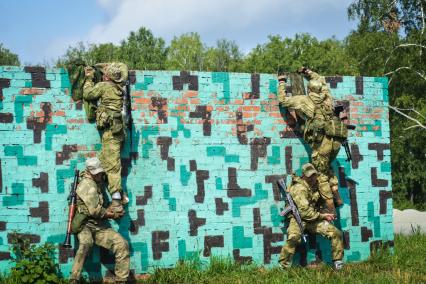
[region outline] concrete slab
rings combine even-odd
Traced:
[[[393,210],[394,226],[394,233],[397,234],[409,235],[419,229],[422,233],[426,233],[426,212],[422,212],[417,210],[411,209],[401,210],[395,209]]]

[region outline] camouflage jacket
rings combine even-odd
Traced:
[[[93,101],[100,100],[98,107],[103,107],[111,111],[117,112],[121,112],[123,105],[123,90],[121,86],[111,81],[104,81],[100,82],[95,85],[92,80],[86,80],[86,81],[83,87],[83,99],[89,101]]]
[[[103,207],[104,203],[103,195],[101,187],[94,181],[89,173],[85,172],[81,175],[81,180],[76,190],[77,198],[77,211],[88,216],[86,225],[93,229],[98,229],[102,228],[107,227],[108,223],[105,218],[106,208]]]
[[[322,219],[322,215],[319,211],[319,202],[320,196],[318,190],[312,190],[309,186],[307,182],[300,178],[297,178],[294,183],[289,189],[290,194],[292,197],[300,213],[301,217],[303,221],[310,222]]]
[[[294,96],[290,97],[286,95],[285,88],[285,84],[280,84],[278,88],[278,99],[281,104],[285,107],[294,109],[298,115],[305,120],[308,120],[313,118],[320,119],[325,119],[324,115],[329,117],[330,113],[330,109],[332,111],[333,102],[333,98],[330,93],[329,89],[325,80],[324,77],[314,72],[309,70],[307,74],[308,81],[316,80],[322,85],[321,92],[317,93],[310,91],[307,96]],[[324,111],[319,111],[319,108],[323,109],[324,105],[326,110]]]

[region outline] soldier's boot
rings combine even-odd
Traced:
[[[287,253],[285,254],[281,254],[281,256],[278,262],[279,262],[280,268],[284,270],[290,268],[291,266],[291,260],[293,256],[293,254]]]
[[[338,190],[338,186],[334,186],[330,189],[332,189],[333,197],[334,201],[336,206],[339,207],[343,205],[344,204],[342,199],[341,198],[340,194]]]
[[[127,193],[123,192],[121,193],[122,197],[122,200],[121,198],[122,205],[125,205],[129,203],[129,199]]]
[[[124,210],[122,202],[122,196],[120,192],[114,192],[112,195],[112,202],[110,206],[111,209],[116,213],[120,213],[124,212]]]
[[[343,263],[341,260],[337,260],[333,262],[333,269],[336,271],[343,269],[344,264]]]

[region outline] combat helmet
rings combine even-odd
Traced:
[[[127,81],[128,77],[128,68],[126,64],[118,62],[114,62],[107,65],[104,69],[105,75],[109,77],[113,82],[118,83],[122,85]]]

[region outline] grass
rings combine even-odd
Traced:
[[[393,254],[386,250],[379,250],[366,261],[358,263],[347,264],[343,270],[338,272],[333,271],[329,266],[325,265],[315,269],[296,267],[283,271],[278,268],[269,269],[254,265],[239,265],[228,259],[212,258],[208,267],[202,270],[199,261],[195,260],[181,263],[172,269],[158,269],[147,279],[137,282],[141,283],[235,283],[315,283],[426,283],[426,235],[417,233],[411,236],[395,235],[395,249]]]
[[[180,263],[173,269],[158,269],[146,279],[138,281],[138,283],[206,283],[218,284],[225,283],[299,283],[303,284],[314,283],[360,283],[364,284],[371,283],[426,283],[426,234],[417,233],[411,236],[396,235],[394,253],[391,253],[387,250],[380,250],[371,256],[369,260],[363,262],[347,264],[342,271],[336,272],[326,265],[313,269],[294,267],[285,271],[275,268],[270,269],[254,265],[238,265],[230,259],[212,257],[209,265],[203,268],[200,260],[196,259]],[[0,283],[20,283],[19,279],[11,279],[0,274]]]

